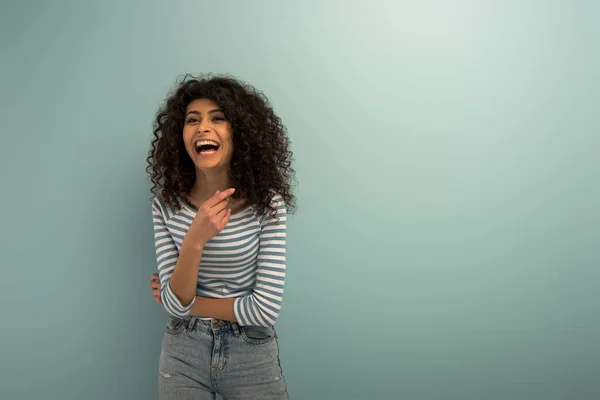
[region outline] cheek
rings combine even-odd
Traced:
[[[234,145],[232,140],[233,139],[229,138],[226,143],[227,143],[226,149],[227,148],[226,152],[228,157],[229,157],[230,159],[233,154],[234,149]]]
[[[229,130],[224,136],[224,141],[226,145],[226,152],[230,158],[233,151],[234,145],[233,140],[233,136],[231,132],[231,130]]]
[[[183,135],[182,133],[183,139],[186,143],[187,144],[191,139],[194,133],[194,131],[193,130],[186,127],[186,128],[183,129]]]
[[[182,137],[182,139],[184,143],[185,148],[189,151],[190,151],[190,144],[189,144],[194,134],[194,132],[189,130],[190,129],[184,129]]]

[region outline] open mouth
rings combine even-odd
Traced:
[[[201,155],[210,155],[216,153],[220,146],[217,142],[210,140],[199,140],[195,142],[194,146],[197,153]]]

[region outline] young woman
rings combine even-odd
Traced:
[[[169,96],[157,115],[147,169],[153,184],[153,221],[158,270],[151,278],[153,293],[169,314],[162,343],[159,365],[159,399],[214,399],[217,392],[225,399],[288,399],[287,390],[280,365],[278,344],[274,326],[281,308],[286,266],[286,215],[292,212],[295,199],[291,191],[293,173],[289,141],[284,127],[264,96],[251,86],[228,77],[196,77],[186,76]]]

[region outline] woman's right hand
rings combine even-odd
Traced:
[[[163,304],[162,301],[160,292],[160,288],[161,284],[160,283],[159,274],[155,273],[151,276],[150,285],[152,294],[156,302],[161,305]]]
[[[228,198],[236,191],[233,187],[222,192],[218,191],[212,197],[202,204],[198,210],[195,218],[185,236],[183,245],[187,244],[197,249],[202,249],[206,243],[221,231],[229,221],[231,214],[231,210],[227,208]]]

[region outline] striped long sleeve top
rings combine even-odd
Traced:
[[[230,220],[223,230],[219,233],[204,246],[199,268],[196,295],[214,298],[236,298],[233,305],[233,312],[239,325],[273,326],[278,318],[281,307],[286,273],[286,208],[281,195],[275,195],[272,204],[278,213],[273,217],[267,209],[263,215],[257,215],[254,207],[248,207],[231,215]],[[179,211],[165,204],[159,195],[153,199],[152,208],[156,255],[161,285],[161,297],[166,311],[177,317],[184,317],[190,314],[195,299],[188,305],[184,307],[171,289],[170,280],[176,264],[184,237],[197,212],[181,199]]]

